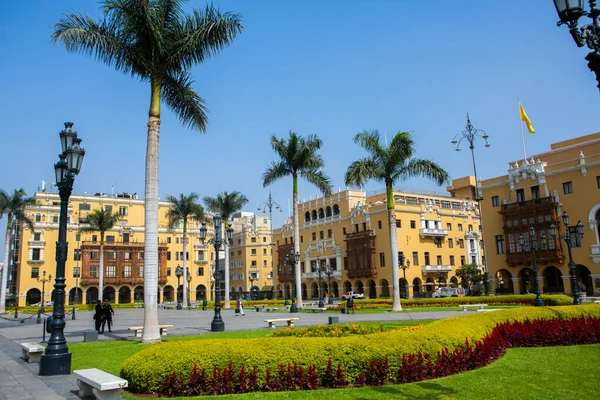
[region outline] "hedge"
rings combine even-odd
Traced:
[[[138,352],[123,363],[120,375],[128,380],[130,391],[156,393],[165,381],[165,376],[175,371],[179,375],[189,375],[196,364],[199,370],[205,369],[211,371],[215,368],[224,368],[230,365],[237,371],[244,365],[248,370],[256,367],[259,384],[263,383],[266,370],[277,371],[280,365],[295,364],[304,368],[313,365],[320,371],[326,370],[329,358],[335,366],[342,365],[349,385],[355,383],[366,362],[375,359],[389,359],[389,369],[397,370],[402,364],[402,354],[414,354],[419,352],[435,354],[442,349],[451,350],[464,344],[466,338],[471,344],[483,338],[500,322],[510,321],[563,319],[589,315],[600,318],[600,305],[583,305],[562,307],[524,307],[485,313],[474,314],[436,321],[416,331],[393,331],[362,336],[353,336],[338,338],[287,338],[225,339],[162,343]]]

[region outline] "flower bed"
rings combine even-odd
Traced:
[[[342,337],[352,335],[363,335],[391,331],[407,331],[420,329],[422,325],[411,326],[400,328],[384,328],[383,325],[377,326],[365,326],[358,324],[325,324],[311,327],[301,328],[287,328],[275,330],[273,332],[273,337],[287,337],[291,336],[300,337]]]
[[[369,383],[369,366],[374,362],[372,369],[392,371],[395,375],[408,361],[408,365],[428,353],[432,363],[439,353],[442,358],[464,348],[466,353],[471,346],[464,343],[478,343],[493,333],[494,328],[500,323],[530,320],[576,319],[582,316],[600,318],[600,305],[583,305],[562,307],[524,307],[488,313],[473,314],[433,322],[418,330],[385,332],[367,335],[354,335],[336,338],[298,338],[274,337],[253,339],[217,339],[194,341],[162,343],[138,352],[124,362],[120,375],[129,381],[129,388],[134,392],[158,393],[165,384],[165,376],[173,374],[184,384],[196,365],[197,371],[207,370],[221,393],[223,384],[235,391],[234,378],[243,367],[246,374],[255,376],[256,385],[263,390],[276,390],[277,386],[271,388],[280,373],[287,376],[301,369],[303,373],[302,383],[307,381],[305,375],[310,368],[315,370],[322,386],[326,386],[329,365],[336,374],[339,366],[341,374],[338,380],[351,384]],[[487,342],[473,346],[492,345]],[[227,378],[219,378],[224,373]]]

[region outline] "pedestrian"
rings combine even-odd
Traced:
[[[242,316],[245,316],[242,303],[242,297],[240,294],[237,298],[236,303],[236,317],[238,313],[241,313]]]
[[[109,332],[112,332],[112,321],[113,323],[112,316],[114,315],[114,311],[112,307],[109,303],[107,299],[105,299],[103,304],[102,305],[103,317],[101,326],[102,330],[101,333],[104,333],[105,325],[107,322],[108,324],[108,328]]]
[[[100,330],[102,321],[104,315],[101,300],[97,300],[97,303],[95,307],[95,313],[93,317],[95,322],[95,330],[100,334]]]

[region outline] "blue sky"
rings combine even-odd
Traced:
[[[521,100],[537,132],[526,137],[528,155],[546,151],[551,143],[597,131],[599,95],[595,80],[584,59],[588,50],[577,48],[565,27],[556,27],[557,16],[551,0],[506,1],[494,0],[338,0],[266,1],[221,0],[213,3],[223,11],[240,12],[247,30],[219,55],[192,70],[198,91],[210,107],[208,131],[205,135],[184,128],[173,114],[163,107],[160,148],[159,187],[160,197],[196,191],[201,197],[238,189],[251,200],[246,210],[253,211],[268,198],[268,188],[262,188],[262,174],[275,156],[269,145],[270,135],[285,136],[292,130],[302,135],[317,134],[323,141],[324,170],[341,189],[348,164],[365,154],[352,141],[353,134],[364,129],[377,129],[390,137],[398,131],[412,131],[416,144],[416,156],[435,160],[455,178],[473,173],[468,151],[455,152],[450,140],[464,129],[467,110],[475,127],[487,131],[492,148],[477,147],[478,171],[484,179],[505,174],[508,162],[522,157],[517,95]],[[53,166],[60,150],[58,136],[64,121],[73,121],[87,153],[74,189],[75,193],[122,192],[144,194],[144,168],[149,85],[121,74],[89,57],[73,54],[50,42],[51,27],[63,13],[76,11],[98,17],[97,2],[74,0],[53,1],[6,2],[0,17],[1,128],[0,188],[11,191],[22,186],[31,196],[43,181],[53,182]],[[288,215],[292,189],[291,179],[283,179],[269,188],[284,211],[273,216],[277,227]],[[396,185],[400,188],[443,191],[427,180],[416,179]],[[299,198],[315,197],[319,191],[302,181]],[[383,185],[371,181],[364,189],[379,190]],[[204,6],[204,2],[191,1],[187,8]],[[6,221],[0,221],[1,243]]]

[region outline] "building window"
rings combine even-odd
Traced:
[[[90,270],[89,275],[90,273],[90,278],[97,278],[98,276],[98,266],[96,265],[90,265]]]
[[[457,227],[458,231],[462,232],[463,231],[463,227],[462,224],[458,224],[458,229]]]
[[[167,252],[166,255],[167,261],[170,261],[171,259],[171,252]]]
[[[430,256],[429,252],[424,252],[424,264],[426,265],[430,265]]]
[[[464,266],[465,264],[465,256],[463,255],[462,254],[461,259],[460,263],[461,261],[461,266]]]
[[[316,240],[316,232],[312,232],[312,239],[313,241]]]
[[[462,239],[460,239],[458,240],[459,246],[462,250],[464,247],[464,240]]]
[[[517,198],[517,202],[524,202],[525,200],[525,198],[524,189],[517,189],[516,192]]]
[[[53,223],[58,223],[59,221],[59,216],[57,215],[53,215]]]
[[[35,219],[36,222],[41,222],[41,214],[36,214]]]
[[[109,243],[114,243],[115,239],[114,235],[107,235],[106,238],[106,242]]]
[[[537,186],[532,186],[531,189],[532,199],[536,200],[540,199],[540,193],[539,186],[535,185]]]
[[[129,233],[123,233],[123,237],[122,239],[123,243],[129,243],[130,235]]]
[[[571,235],[574,239],[572,242],[572,248],[578,248],[582,246],[581,242],[581,238],[577,233],[577,227],[575,226],[570,226],[568,229]]]
[[[120,206],[119,209],[119,215],[122,216],[127,216],[128,214],[128,207],[126,206]]]
[[[348,268],[348,262],[347,257],[344,257],[343,262],[344,270],[347,270]]]
[[[497,254],[505,254],[505,249],[504,236],[502,235],[498,235],[494,237],[496,238],[496,244]]]
[[[600,188],[600,176],[598,176],[596,177],[597,183],[597,187]]]
[[[254,259],[251,263],[252,268],[253,267],[256,267],[257,265],[256,259],[255,261]]]
[[[448,231],[452,231],[452,225],[451,223],[447,223],[446,226],[446,230]]]
[[[266,243],[267,241],[267,237],[263,237],[263,243]]]
[[[252,256],[256,256],[257,255],[256,250],[257,249],[251,249],[251,254]]]
[[[167,237],[166,241],[168,245],[169,244],[171,243],[171,237]]]
[[[124,265],[123,268],[123,277],[125,278],[129,278],[131,277],[132,269],[131,265]]]
[[[39,267],[32,267],[31,272],[31,278],[36,279],[39,277]]]
[[[564,182],[563,185],[563,191],[565,195],[568,194],[572,194],[573,192],[573,186],[571,181],[567,182]]]
[[[443,239],[439,238],[435,238],[435,243],[437,248],[442,248]]]
[[[411,229],[415,229],[416,227],[416,222],[413,220],[411,220],[410,223],[410,227]]]
[[[74,258],[73,256],[73,261],[80,261],[81,259],[81,249],[74,249],[74,254],[73,252]]]
[[[144,258],[144,252],[139,252],[138,254],[138,258],[139,260],[143,260]]]
[[[140,266],[138,267],[139,277],[143,277],[144,275],[144,267],[142,266]]]
[[[80,275],[81,271],[81,268],[77,266],[73,268],[73,276],[74,278],[78,278],[82,275]]]
[[[204,276],[204,267],[198,267],[197,274],[199,276]]]
[[[413,265],[415,266],[419,265],[419,261],[418,252],[413,252],[412,255],[413,261]]]
[[[323,240],[325,238],[324,231],[320,231],[319,234],[320,239]]]
[[[40,241],[41,239],[41,233],[34,233],[33,236],[33,240],[36,241]]]
[[[105,254],[107,254],[107,259],[110,260],[115,260],[116,258],[116,252],[114,251],[109,251]]]
[[[439,255],[437,257],[437,265],[442,265],[442,257],[443,256]]]
[[[112,205],[105,205],[104,208],[105,212],[112,212]]]
[[[252,237],[251,240],[252,243],[256,243],[256,237]]]
[[[90,254],[90,259],[93,260],[99,260],[99,255],[100,255],[99,251],[91,251]]]
[[[80,203],[79,206],[79,210],[82,211],[89,211],[91,209],[90,204],[88,204]]]
[[[265,247],[263,250],[263,255],[267,256],[265,255],[267,255],[267,250]]]
[[[332,236],[332,229],[328,229],[327,232],[327,236],[328,238],[332,238],[333,234]]]
[[[453,266],[455,265],[455,258],[452,254],[450,257],[450,265]]]
[[[453,239],[449,238],[448,241],[448,246],[449,248],[453,248]]]
[[[97,242],[98,240],[98,236],[96,235],[92,235],[92,242]]]
[[[470,223],[468,226],[468,231],[471,232],[473,231],[473,227]]]
[[[106,276],[109,277],[116,277],[116,268],[114,265],[110,265],[106,267]]]
[[[378,220],[378,229],[382,229],[382,221],[380,220]]]
[[[166,273],[168,277],[171,276],[171,267],[167,267],[166,272]]]
[[[32,251],[32,256],[31,260],[34,261],[40,261],[41,259],[41,249],[39,248],[33,248]]]
[[[492,196],[491,199],[493,208],[494,207],[499,207],[500,205],[500,203],[499,196]]]
[[[379,257],[380,267],[385,267],[385,253],[381,252],[380,254],[379,252]]]
[[[401,228],[401,220],[397,219],[395,222],[396,226],[396,228]]]

